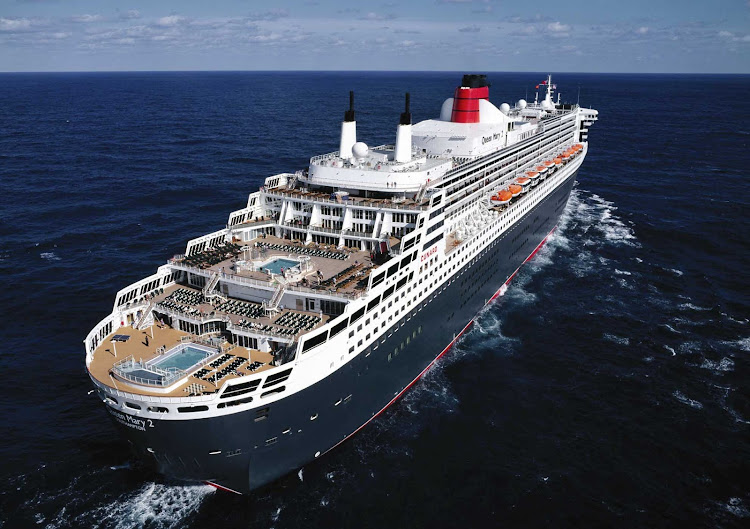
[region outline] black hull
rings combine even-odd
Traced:
[[[121,419],[114,422],[131,442],[139,456],[161,473],[177,479],[205,481],[236,492],[246,493],[295,470],[331,449],[365,425],[394,401],[440,357],[470,325],[475,316],[538,248],[557,224],[575,182],[574,174],[522,218],[514,227],[494,240],[470,267],[467,262],[463,273],[455,276],[449,285],[429,297],[433,301],[418,304],[372,346],[368,356],[364,351],[344,366],[312,386],[271,404],[267,418],[256,422],[256,409],[212,418],[187,420],[155,420],[143,428],[124,425]],[[113,415],[123,413],[110,410]]]

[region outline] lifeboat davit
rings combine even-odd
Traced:
[[[501,205],[506,204],[510,201],[513,196],[512,192],[506,189],[503,189],[491,197],[490,201],[494,205]]]
[[[513,195],[511,196],[516,196],[522,193],[523,189],[520,185],[513,184],[508,187],[509,192]]]

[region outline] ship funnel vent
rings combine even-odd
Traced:
[[[357,142],[356,137],[356,126],[354,106],[354,91],[349,91],[349,109],[345,111],[344,118],[342,122],[339,155],[342,159],[350,159],[352,156],[352,147]]]
[[[451,121],[458,123],[476,123],[480,122],[479,104],[480,99],[489,100],[489,84],[484,74],[465,74],[462,79],[461,86],[456,89],[454,93],[453,106],[451,116]]]
[[[410,94],[406,92],[405,101],[405,111],[400,115],[400,119],[397,131],[396,141],[394,153],[394,161],[402,163],[411,161],[412,147],[412,131],[410,107]]]

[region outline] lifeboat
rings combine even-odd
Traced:
[[[574,147],[576,150],[580,150],[583,149],[583,145],[581,144],[578,144],[574,145]]]
[[[513,184],[508,187],[509,192],[513,195],[511,196],[516,196],[522,193],[523,189],[520,185]]]
[[[547,168],[549,168],[554,165],[554,162],[549,160],[547,161],[545,161],[544,164]]]
[[[501,205],[506,204],[510,201],[513,196],[512,192],[506,189],[503,189],[491,197],[490,200],[493,205]]]
[[[561,165],[562,161],[560,157],[557,157],[553,159],[555,165]]]
[[[531,179],[527,177],[520,177],[516,179],[514,183],[522,187],[522,192],[525,193],[528,189],[531,184]]]
[[[538,171],[529,171],[525,173],[527,178],[528,177],[531,181],[531,185],[536,185],[540,180],[541,173]]]
[[[545,165],[541,165],[536,167],[536,171],[541,174],[547,170],[547,166]]]

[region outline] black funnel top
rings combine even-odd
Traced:
[[[351,122],[355,121],[354,100],[354,92],[350,90],[349,95],[350,105],[349,110],[345,111],[344,120],[346,122]]]
[[[400,115],[400,119],[399,124],[402,125],[409,125],[412,123],[410,109],[410,94],[406,92],[405,97],[405,111]]]
[[[465,74],[463,76],[461,86],[467,88],[474,88],[487,87],[492,86],[487,82],[486,75],[482,74]]]

